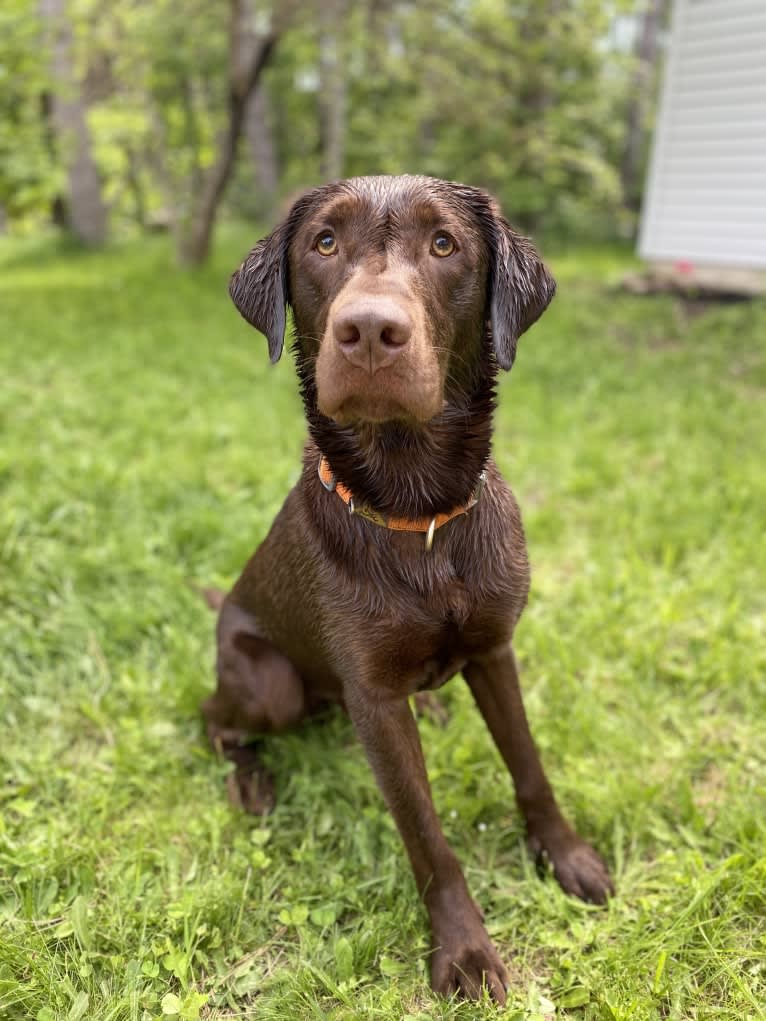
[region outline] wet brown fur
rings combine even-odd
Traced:
[[[265,539],[220,607],[218,623],[218,687],[203,707],[211,742],[236,762],[239,800],[253,812],[265,806],[252,793],[253,783],[273,794],[252,756],[241,750],[249,736],[284,730],[334,700],[349,713],[407,849],[433,929],[432,984],[437,991],[477,997],[484,982],[494,999],[504,1003],[507,973],[489,938],[432,806],[420,742],[407,696],[438,687],[461,669],[512,776],[533,849],[547,856],[563,889],[601,903],[612,887],[599,856],[573,831],[558,809],[527,726],[510,641],[528,595],[529,569],[519,508],[489,455],[497,368],[513,365],[518,337],[537,319],[553,296],[553,282],[529,242],[512,231],[492,198],[478,189],[422,177],[358,178],[325,186],[300,198],[284,222],[252,251],[232,279],[231,294],[242,315],[267,336],[272,361],[281,355],[288,304],[294,311],[296,360],[309,431],[302,474]],[[348,360],[338,326],[347,310],[391,308],[411,332],[383,368],[373,373]],[[325,490],[316,474],[320,451],[356,500],[386,514],[412,518],[447,511],[469,500],[484,469],[488,480],[478,504],[437,531],[432,552],[426,553],[423,533],[391,531],[351,514],[338,496]],[[440,230],[456,240],[456,252],[445,259],[432,254],[432,238]],[[325,258],[316,251],[316,238],[330,229],[339,243],[337,253]]]

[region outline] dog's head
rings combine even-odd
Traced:
[[[303,360],[312,366],[319,412],[341,424],[390,421],[425,422],[440,414],[450,382],[466,386],[490,342],[496,363],[506,370],[513,364],[518,337],[538,319],[554,295],[555,285],[530,242],[512,230],[492,197],[482,190],[426,177],[362,177],[321,187],[299,198],[283,222],[253,250],[233,276],[229,291],[242,316],[267,336],[272,362],[281,357],[288,304],[293,308],[298,346]]]

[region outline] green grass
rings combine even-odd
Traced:
[[[230,583],[263,535],[299,469],[303,425],[290,358],[270,368],[264,343],[230,307],[223,284],[251,238],[229,231],[207,271],[176,272],[162,238],[97,254],[70,253],[42,241],[0,248],[0,1018],[116,1021],[171,1017],[287,1019],[463,1019],[501,1016],[491,1005],[459,1005],[434,998],[428,988],[426,923],[402,848],[348,724],[341,718],[269,742],[266,756],[278,779],[278,807],[267,821],[244,817],[225,802],[225,772],[204,741],[197,707],[214,682],[212,619],[189,583]],[[536,876],[526,853],[508,778],[460,679],[443,691],[452,718],[445,730],[425,719],[421,725],[437,808],[513,977],[507,1018],[754,1020],[766,1013],[766,306],[716,306],[694,315],[672,300],[626,297],[609,288],[629,259],[604,251],[553,257],[561,291],[548,314],[521,343],[516,368],[502,383],[495,452],[525,512],[534,588],[516,637],[533,731],[565,810],[611,862],[619,892],[605,911],[580,904]]]

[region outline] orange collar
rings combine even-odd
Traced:
[[[319,478],[324,488],[330,492],[335,491],[349,508],[349,512],[363,517],[380,526],[397,531],[426,532],[426,551],[432,550],[434,531],[454,518],[467,512],[478,502],[486,481],[486,471],[481,472],[476,488],[468,502],[446,513],[440,513],[432,517],[406,518],[386,516],[368,506],[356,503],[350,490],[342,483],[337,481],[326,458],[323,454],[319,459],[318,472]]]

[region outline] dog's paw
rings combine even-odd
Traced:
[[[585,841],[572,831],[568,831],[565,835],[546,841],[532,836],[529,841],[530,847],[539,865],[544,867],[545,863],[549,862],[555,877],[564,891],[590,903],[604,904],[609,896],[614,894],[614,886],[607,867],[596,851]]]
[[[470,1000],[479,1000],[485,987],[491,999],[501,1005],[505,1005],[508,982],[507,972],[496,950],[483,927],[479,924],[467,937],[464,933],[462,938],[446,937],[443,943],[434,950],[431,961],[431,984],[435,992],[446,997],[456,996]]]
[[[242,809],[249,814],[260,816],[268,814],[273,810],[275,802],[274,780],[269,772],[262,768],[246,768],[238,767],[226,777],[228,800],[233,807]]]

